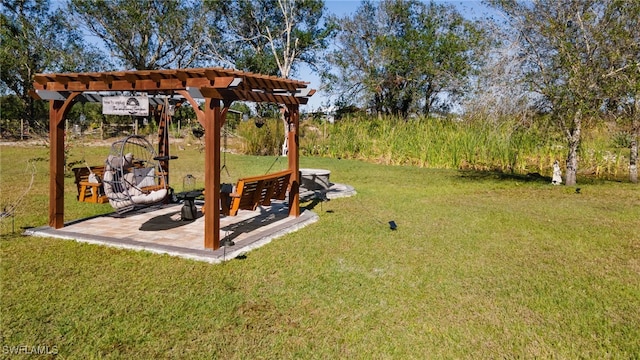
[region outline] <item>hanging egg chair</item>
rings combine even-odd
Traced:
[[[163,201],[166,197],[168,192],[163,170],[152,145],[143,136],[131,135],[112,144],[110,153],[105,162],[105,171],[103,176],[104,190],[110,204],[119,214]]]

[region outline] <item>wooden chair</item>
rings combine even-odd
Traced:
[[[91,167],[80,167],[72,169],[75,176],[75,183],[77,186],[78,195],[77,200],[81,202],[96,203],[100,204],[108,202],[108,199],[104,191],[103,184],[100,179],[102,179],[104,175],[104,166],[93,166]],[[89,181],[89,175],[93,172],[97,177],[99,182],[95,182]]]

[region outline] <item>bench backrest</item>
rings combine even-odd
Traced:
[[[91,171],[86,167],[78,167],[72,169],[74,173],[75,177],[75,183],[78,187],[78,191],[80,188],[80,182],[85,182],[89,181],[88,176],[89,178],[90,172],[92,172],[97,175],[99,179],[102,179],[104,174],[104,168],[103,164],[102,166],[90,166]]]
[[[269,206],[272,199],[285,200],[286,194],[292,172],[288,170],[280,172],[240,179],[237,184],[236,192],[240,197],[234,200],[238,202],[232,207],[238,209],[255,210],[257,206],[262,205]]]

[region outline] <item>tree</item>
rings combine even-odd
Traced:
[[[188,67],[196,63],[200,55],[199,50],[203,43],[204,27],[203,12],[199,3],[182,0],[70,0],[68,8],[71,19],[77,19],[77,25],[83,27],[91,34],[100,39],[113,58],[119,61],[119,65],[127,69],[144,70]]]
[[[338,73],[331,74],[328,79],[344,98],[353,98],[366,103],[379,114],[391,114],[406,117],[410,111],[420,112],[427,115],[436,108],[446,110],[465,90],[470,75],[477,69],[485,47],[483,31],[475,24],[463,18],[452,6],[440,5],[411,0],[385,0],[378,3],[364,1],[354,15],[330,20],[341,25],[337,40],[338,49],[331,54],[330,62],[338,69]]]
[[[241,70],[288,78],[295,74],[302,62],[314,68],[319,67],[319,57],[327,46],[327,42],[334,28],[323,23],[324,2],[320,0],[264,0],[240,1],[206,1],[205,6],[209,14],[209,28],[222,28],[226,36],[222,39],[215,34],[210,34],[206,49],[213,60],[229,64]]]
[[[333,33],[333,27],[322,23],[324,4],[323,0],[263,0],[241,1],[213,1],[206,3],[208,9],[217,9],[210,18],[210,24],[225,29],[225,40],[212,35],[208,48],[211,55],[218,61],[229,64],[241,70],[288,78],[295,74],[301,64],[306,64],[313,68],[319,68],[319,56],[327,46],[327,41]],[[281,154],[286,155],[287,133],[288,124],[283,120],[285,137]],[[265,109],[258,109],[258,113],[263,113]]]
[[[19,97],[22,118],[31,124],[37,118],[46,119],[46,107],[38,106],[29,93],[33,88],[34,74],[45,72],[86,71],[100,68],[103,64],[95,48],[84,43],[81,34],[67,23],[67,19],[63,14],[61,9],[52,10],[48,0],[10,0],[3,1],[0,17],[0,73],[1,85],[0,89],[3,94],[12,93]]]
[[[613,14],[621,11],[626,2],[614,0],[571,0],[567,1],[543,0],[532,2],[518,2],[511,0],[488,0],[490,5],[503,12],[506,16],[508,28],[514,31],[513,37],[524,57],[523,75],[525,80],[533,90],[542,96],[542,110],[549,112],[554,122],[562,131],[567,141],[568,151],[566,162],[566,185],[575,185],[578,166],[578,150],[580,146],[585,121],[601,118],[603,107],[609,94],[605,93],[606,85],[612,78],[608,73],[622,71],[625,65],[617,64],[612,69],[604,65],[610,48],[605,45],[607,39],[603,34],[617,35],[612,32],[606,32],[608,28],[615,24]]]
[[[600,53],[604,56],[601,60],[605,69],[605,80],[603,92],[607,102],[607,109],[610,113],[621,114],[631,125],[629,176],[630,182],[638,183],[638,141],[640,134],[640,3],[636,1],[632,2],[616,0],[607,9],[604,15],[609,23],[600,35],[602,47],[607,50]]]

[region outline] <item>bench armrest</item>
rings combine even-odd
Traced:
[[[78,184],[81,186],[86,186],[97,187],[102,186],[102,183],[98,183],[85,181],[80,181]]]

